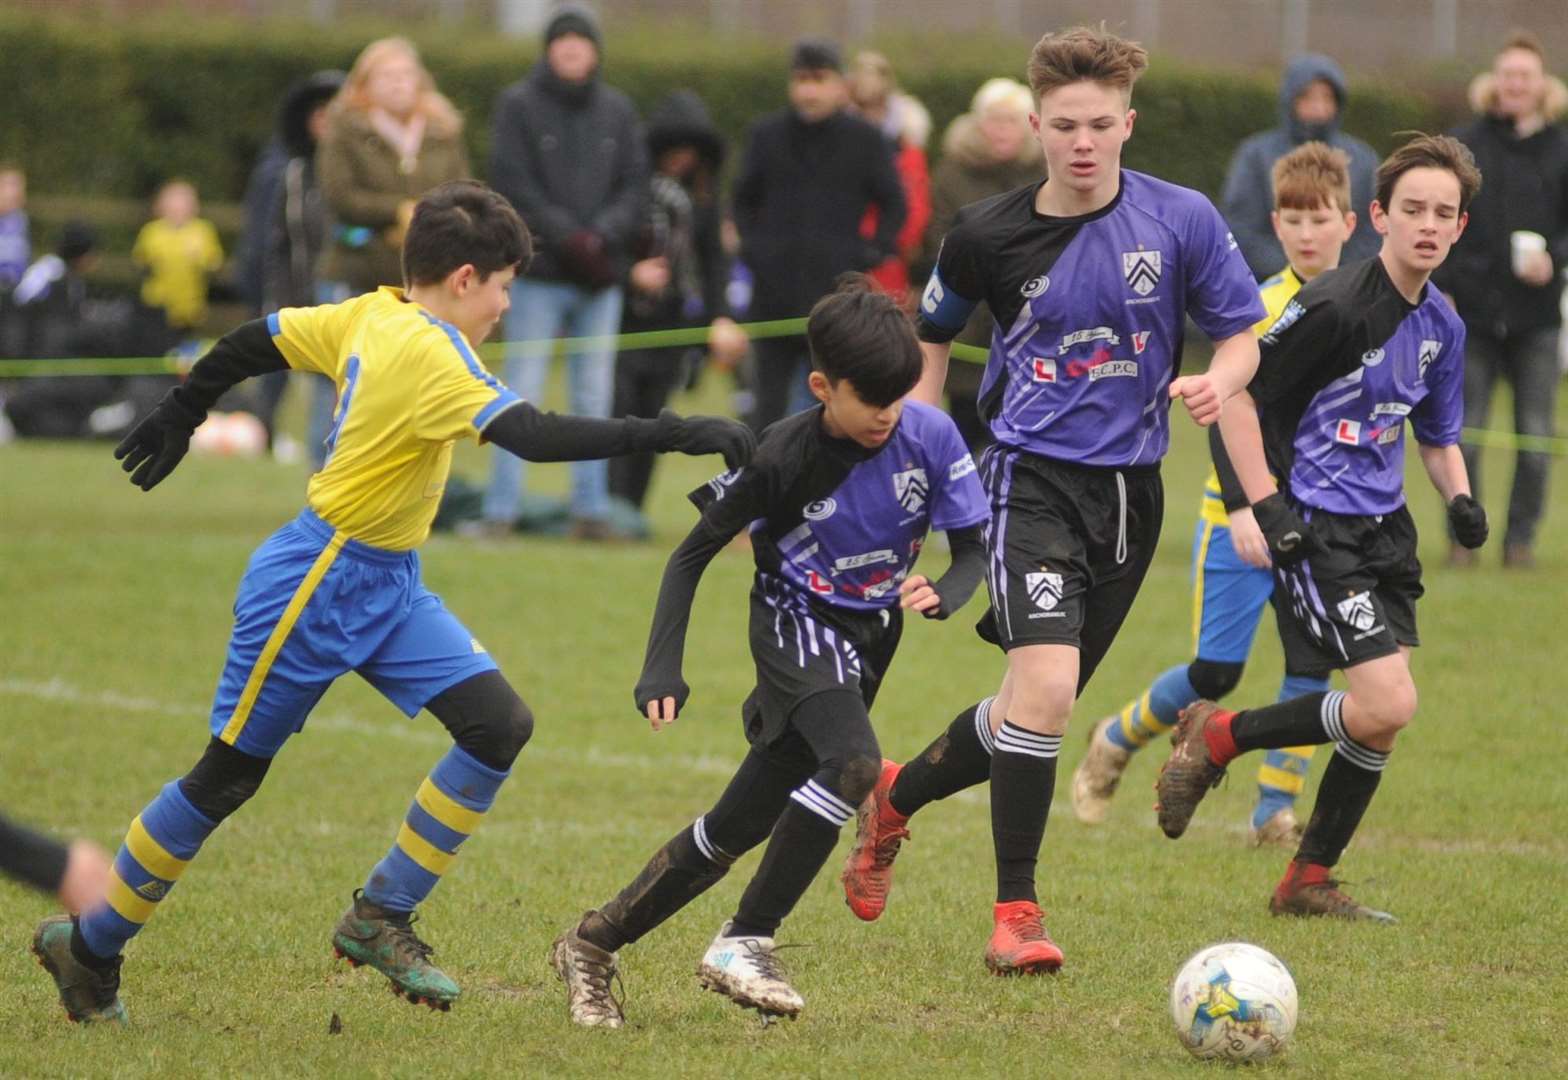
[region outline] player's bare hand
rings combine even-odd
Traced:
[[[662,256],[640,260],[632,265],[629,275],[630,283],[636,291],[648,295],[656,295],[662,293],[671,282],[671,271],[668,259]]]
[[[1261,569],[1266,569],[1273,565],[1269,555],[1267,542],[1250,507],[1242,507],[1229,513],[1230,538],[1234,549],[1240,558],[1249,565]]]
[[[1193,421],[1200,426],[1209,426],[1218,420],[1222,412],[1223,399],[1207,374],[1180,377],[1172,381],[1169,387],[1169,394],[1172,399],[1180,398]]]
[[[924,575],[913,575],[900,584],[900,607],[906,610],[913,610],[926,615],[932,614],[940,609],[941,598]]]
[[[678,709],[675,697],[668,696],[658,699],[647,702],[647,715],[653,731],[658,732],[674,723],[677,718]]]
[[[57,893],[60,903],[72,914],[81,913],[97,905],[104,897],[110,878],[110,861],[106,853],[95,844],[78,839],[69,846],[66,870]]]

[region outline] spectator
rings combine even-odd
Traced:
[[[1271,177],[1274,163],[1297,146],[1314,139],[1343,150],[1349,156],[1353,211],[1357,214],[1357,228],[1343,250],[1342,266],[1374,256],[1380,248],[1380,239],[1372,227],[1369,210],[1378,158],[1367,144],[1340,131],[1347,94],[1346,80],[1337,62],[1322,54],[1305,54],[1294,59],[1287,67],[1279,91],[1280,125],[1244,139],[1229,164],[1220,208],[1250,268],[1260,281],[1283,269],[1287,261],[1271,225],[1272,198]]]
[[[154,218],[142,227],[135,241],[131,256],[145,273],[140,299],[148,308],[161,310],[170,330],[184,337],[196,332],[206,319],[209,276],[221,268],[224,256],[215,227],[201,216],[197,189],[188,181],[176,177],[161,185],[153,205]]]
[[[649,116],[648,145],[653,168],[648,217],[628,278],[623,327],[626,333],[709,324],[709,350],[721,365],[732,367],[746,350],[746,337],[729,316],[725,295],[729,267],[721,241],[722,223],[718,186],[725,145],[701,98],[691,90],[678,90],[662,101]],[[687,348],[644,348],[621,351],[616,360],[613,416],[657,417],[675,388],[689,375]],[[639,513],[632,532],[646,536],[647,526],[640,516],[657,457],[639,452],[610,460],[609,491]]]
[[[932,216],[925,240],[914,267],[917,280],[923,282],[934,268],[941,242],[960,208],[971,203],[1027,185],[1039,184],[1044,166],[1039,142],[1031,136],[1029,121],[1034,105],[1029,88],[1009,78],[993,78],[978,88],[969,111],[955,119],[944,133],[941,158],[934,171],[931,186]],[[949,399],[949,410],[970,450],[977,451],[993,441],[988,428],[978,417],[977,399],[985,364],[960,361],[950,364],[945,386]],[[987,349],[990,345],[993,321],[988,307],[980,302],[955,341]]]
[[[462,118],[439,91],[411,42],[394,36],[372,42],[358,56],[345,82],[329,105],[326,127],[316,151],[316,177],[332,224],[318,272],[317,303],[339,302],[383,285],[402,285],[401,252],[403,235],[418,196],[443,182],[469,177],[469,162],[461,138]],[[329,381],[319,379],[310,417],[308,439],[315,466],[321,468],[335,395]]]
[[[26,212],[26,175],[20,167],[0,162],[0,290],[12,288],[26,270],[31,258],[28,216]]]
[[[620,330],[623,300],[622,281],[629,267],[631,249],[644,223],[649,177],[646,145],[636,112],[628,97],[601,81],[602,29],[590,8],[568,3],[555,9],[544,31],[544,55],[528,74],[502,91],[494,112],[490,170],[493,187],[511,201],[536,237],[536,257],[527,275],[514,282],[505,333],[508,340],[506,382],[528,401],[542,399],[554,337],[561,335],[599,339],[567,353],[567,373],[571,412],[587,416],[608,417],[612,408],[615,349],[608,339]],[[610,537],[607,463],[583,460],[572,465],[571,533],[582,540]],[[523,484],[523,462],[511,455],[496,452],[484,505],[484,529],[492,535],[510,531],[519,514]]]
[[[1514,429],[1523,436],[1552,436],[1558,379],[1557,350],[1561,324],[1561,271],[1568,262],[1568,134],[1556,122],[1568,104],[1568,86],[1546,75],[1543,46],[1534,35],[1523,33],[1511,36],[1494,58],[1492,69],[1472,82],[1470,99],[1478,118],[1454,133],[1472,150],[1485,180],[1470,209],[1468,225],[1435,281],[1451,296],[1466,326],[1464,423],[1467,427],[1486,428],[1493,389],[1499,377],[1513,385]],[[1550,454],[1536,450],[1521,450],[1517,456],[1504,540],[1504,566],[1530,568],[1537,528],[1544,513]],[[1480,447],[1466,442],[1462,447],[1475,496],[1480,499]],[[1451,543],[1450,563],[1469,566],[1477,557],[1474,552]]]
[[[906,219],[896,238],[897,250],[869,272],[869,276],[904,308],[911,309],[909,262],[918,255],[931,215],[928,164],[926,148],[931,128],[930,114],[917,99],[900,91],[890,63],[880,52],[862,51],[853,60],[848,84],[850,99],[857,113],[880,129],[889,142],[906,202]],[[870,207],[861,223],[861,236],[868,240],[876,236],[879,207]]]
[[[874,268],[897,250],[896,240],[906,217],[906,201],[885,139],[868,122],[845,112],[847,93],[840,50],[833,42],[806,38],[795,45],[790,61],[789,107],[763,117],[752,125],[734,189],[734,215],[741,239],[741,256],[753,277],[750,317],[765,320],[803,316],[843,272]],[[809,402],[806,380],[808,353],[803,338],[768,338],[756,342],[756,398],[752,422],[757,431]],[[861,237],[858,226],[871,205],[879,208],[876,234],[869,240]]]

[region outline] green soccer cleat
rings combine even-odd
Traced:
[[[55,915],[43,920],[35,933],[31,951],[54,980],[61,1002],[72,1022],[83,1023],[114,1022],[122,1025],[128,1023],[127,1013],[118,998],[121,958],[117,956],[111,964],[101,969],[91,968],[77,960],[71,949],[73,922],[69,915]]]
[[[343,916],[333,934],[333,947],[337,956],[347,960],[351,966],[365,965],[374,968],[390,980],[395,993],[415,1004],[423,1003],[434,1009],[448,1011],[461,992],[457,984],[430,961],[435,951],[417,936],[412,927],[414,916],[390,912],[365,899],[362,890],[355,890],[352,907]]]

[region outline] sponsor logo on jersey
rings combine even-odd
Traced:
[[[971,454],[966,453],[963,457],[951,464],[949,471],[949,481],[952,482],[976,471],[976,465]]]
[[[1369,592],[1363,591],[1338,602],[1337,609],[1343,620],[1353,628],[1360,631],[1370,631],[1376,622],[1376,612]]]
[[[1437,359],[1442,349],[1442,343],[1438,341],[1429,339],[1423,339],[1420,344],[1418,358],[1418,377],[1423,378],[1429,365]]]
[[[945,292],[935,271],[934,270],[922,295],[921,307],[927,314],[935,314],[945,297]]]
[[[1382,363],[1385,357],[1385,351],[1381,348],[1374,348],[1363,353],[1362,360],[1362,364],[1366,367],[1375,367]]]
[[[1136,377],[1139,372],[1139,363],[1129,360],[1110,360],[1095,364],[1088,369],[1088,375],[1091,382],[1110,377]]]
[[[1062,338],[1060,350],[1065,351],[1075,345],[1096,341],[1105,341],[1114,346],[1121,342],[1112,328],[1104,326],[1070,332]]]
[[[1132,334],[1132,339],[1135,355],[1144,353],[1151,331],[1137,331]]]
[[[1162,267],[1160,251],[1138,251],[1121,253],[1125,280],[1137,296],[1146,296],[1154,290],[1160,279]]]
[[[878,571],[871,581],[866,584],[859,590],[860,594],[864,599],[871,600],[878,599],[886,595],[900,585],[903,579],[903,574],[894,574],[887,571]]]
[[[1021,293],[1023,297],[1031,299],[1040,296],[1050,288],[1050,278],[1045,275],[1040,275],[1025,282],[1021,288]]]
[[[1037,382],[1053,383],[1057,380],[1055,358],[1034,358],[1032,362],[1033,370],[1033,380]]]
[[[830,497],[809,503],[802,511],[803,516],[810,521],[822,521],[832,516],[837,510],[837,503],[834,498]]]
[[[1292,298],[1287,304],[1273,324],[1265,331],[1260,340],[1264,343],[1273,344],[1277,342],[1277,337],[1291,326],[1305,314],[1305,307]]]
[[[1401,402],[1380,402],[1375,405],[1371,414],[1373,418],[1386,415],[1402,417],[1408,416],[1412,409],[1411,405]]]
[[[1360,436],[1360,421],[1341,419],[1337,423],[1334,438],[1338,442],[1350,445],[1358,445]]]
[[[1059,573],[1044,571],[1027,573],[1025,581],[1027,591],[1032,602],[1042,611],[1051,612],[1061,600],[1063,588],[1063,576]]]
[[[831,594],[835,591],[833,584],[821,576],[816,570],[808,571],[808,587],[814,592],[820,594]]]
[[[1378,431],[1375,440],[1378,444],[1385,445],[1391,444],[1397,441],[1403,428],[1403,423],[1397,422],[1387,427]]]
[[[916,467],[893,474],[894,495],[908,513],[917,513],[925,506],[929,493],[929,483],[926,472],[922,468]]]
[[[707,484],[715,500],[720,500],[726,495],[728,488],[738,480],[743,470],[734,469],[721,474],[709,480]]]
[[[895,564],[899,561],[895,553],[890,549],[879,550],[840,558],[834,561],[833,572],[837,573],[885,562]]]

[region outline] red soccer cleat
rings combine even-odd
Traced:
[[[841,876],[846,902],[855,916],[864,921],[876,921],[885,908],[892,881],[892,866],[902,842],[911,835],[906,827],[908,819],[892,808],[888,797],[902,765],[885,759],[877,785],[864,801],[857,812],[857,830],[855,842],[848,856]]]
[[[985,963],[992,973],[998,975],[1056,973],[1063,963],[1064,954],[1052,940],[1043,926],[1043,913],[1037,903],[1030,901],[997,902],[994,911],[995,927],[986,952]]]

